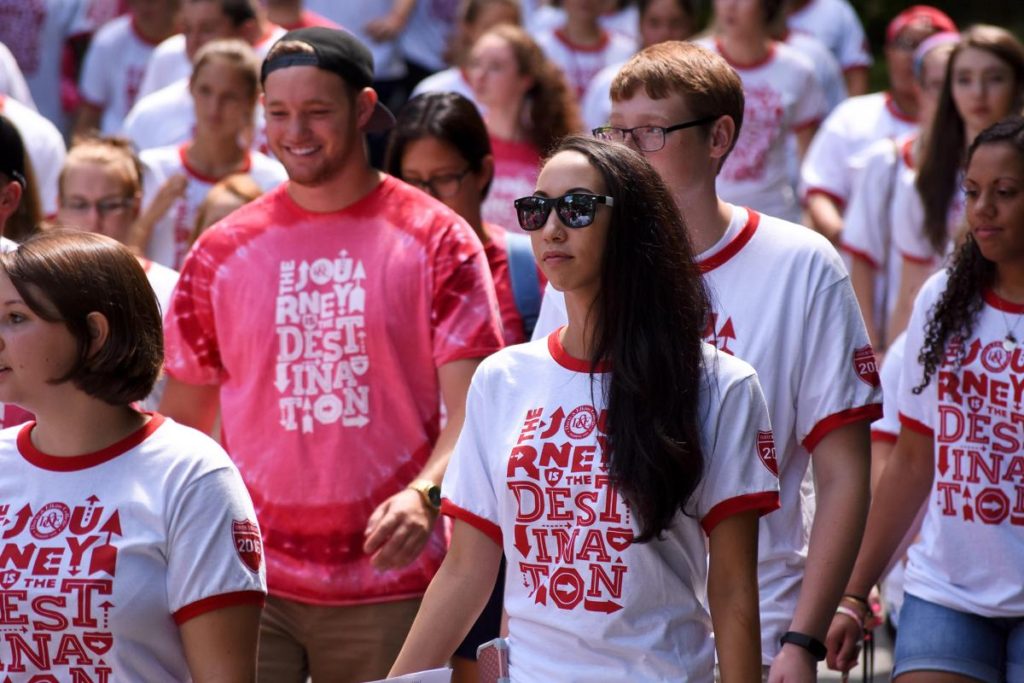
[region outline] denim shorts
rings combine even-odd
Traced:
[[[992,618],[961,612],[926,601],[907,593],[900,614],[894,657],[893,677],[916,671],[939,671],[963,675],[987,683],[1024,683],[1024,617],[1004,618]]]

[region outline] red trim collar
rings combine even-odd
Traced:
[[[718,52],[726,62],[736,70],[753,70],[764,66],[772,61],[775,57],[777,44],[775,40],[771,41],[768,52],[765,57],[755,62],[749,63],[741,63],[736,61],[728,55],[720,38],[716,36],[714,39],[715,47]]]
[[[248,173],[252,165],[251,155],[249,150],[245,150],[245,156],[242,168],[236,170],[219,177],[215,177],[204,174],[193,167],[187,159],[187,150],[195,141],[190,141],[181,144],[179,147],[179,157],[185,171],[191,176],[200,181],[211,184],[215,184],[224,178],[235,173]]]
[[[891,92],[886,91],[884,95],[884,103],[886,108],[894,118],[907,123],[914,124],[918,123],[915,119],[901,110],[895,102]]]
[[[745,225],[729,244],[713,255],[697,263],[700,273],[705,274],[724,264],[739,252],[750,240],[754,236],[760,221],[760,214],[747,207],[748,217]]]
[[[1002,298],[991,289],[985,289],[983,292],[983,299],[986,304],[1003,312],[1014,314],[1024,314],[1024,304],[1015,303]]]
[[[156,431],[163,423],[165,419],[162,415],[154,413],[145,413],[151,416],[150,420],[139,429],[120,440],[96,452],[73,456],[53,456],[42,452],[32,444],[31,433],[36,424],[34,420],[25,424],[18,433],[17,444],[19,451],[28,462],[42,469],[58,472],[78,471],[94,467],[113,459],[138,446]]]
[[[548,349],[554,361],[559,365],[564,368],[574,372],[587,373],[591,373],[591,366],[590,361],[573,357],[564,348],[560,338],[565,326],[562,326],[550,334],[547,339],[548,345]],[[594,372],[599,373],[608,372],[610,369],[610,363],[602,361],[594,368]]]
[[[605,49],[610,41],[610,36],[607,30],[601,29],[601,37],[597,45],[585,46],[574,43],[565,33],[563,29],[559,28],[554,31],[554,36],[569,49],[576,52],[592,53],[599,52]]]

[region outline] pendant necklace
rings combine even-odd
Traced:
[[[1000,309],[998,309],[1004,321],[1004,324],[1007,329],[1004,339],[1002,342],[1002,346],[1007,353],[1011,353],[1017,348],[1018,340],[1015,334],[1017,327],[1021,320],[1022,314],[1016,314],[1017,319],[1012,328],[1010,326],[1006,314]]]

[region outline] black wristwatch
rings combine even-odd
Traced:
[[[789,643],[807,650],[819,662],[825,659],[827,652],[826,646],[819,640],[809,635],[792,631],[788,631],[781,637],[780,642],[783,645]]]

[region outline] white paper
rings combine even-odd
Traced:
[[[452,670],[447,667],[424,671],[368,682],[371,683],[450,683]]]

